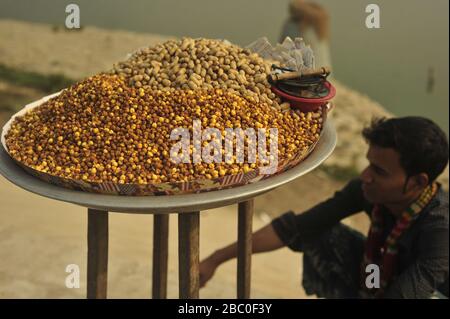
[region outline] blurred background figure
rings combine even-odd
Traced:
[[[296,37],[300,37],[304,38],[305,42],[310,45],[314,52],[315,56],[315,61],[316,67],[325,66],[331,66],[331,61],[329,45],[330,28],[329,27],[329,15],[326,9],[320,5],[311,1],[297,0],[291,0],[289,4],[289,18],[283,25],[281,37],[279,41],[281,43],[287,35],[293,39]]]
[[[433,92],[435,84],[435,76],[434,69],[431,65],[428,69],[427,84],[426,90],[428,94],[434,93]]]

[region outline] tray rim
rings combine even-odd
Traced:
[[[49,173],[39,171],[32,167],[17,161],[11,156],[16,163],[29,173],[46,182],[54,184],[58,186],[95,193],[124,196],[128,195],[137,196],[179,195],[187,193],[191,193],[206,192],[234,187],[256,182],[271,177],[263,174],[258,167],[247,173],[230,174],[209,180],[205,179],[199,179],[186,181],[151,183],[144,184],[130,183],[123,184],[108,182],[84,181],[53,175]],[[6,136],[16,118],[24,115],[33,109],[40,106],[49,100],[56,97],[61,94],[64,90],[45,96],[26,105],[12,116],[4,125],[1,132],[1,143],[6,152],[10,153],[6,144]],[[317,141],[306,150],[298,153],[291,159],[284,159],[279,162],[276,172],[273,175],[279,174],[292,168],[305,159],[314,149],[318,141]],[[329,104],[321,106],[326,115],[322,117],[326,126],[327,114],[331,108]],[[319,137],[322,137],[323,128]]]
[[[301,162],[294,167],[279,174],[257,182],[227,189],[217,190],[201,193],[182,194],[178,195],[144,196],[109,195],[92,193],[60,187],[43,181],[26,172],[11,159],[2,145],[0,145],[0,174],[14,184],[23,189],[41,196],[90,208],[106,211],[129,213],[154,214],[171,213],[180,213],[205,210],[233,204],[255,197],[285,184],[308,173],[317,167],[332,154],[337,142],[336,131],[332,119],[328,118],[323,130],[323,135],[312,152]]]

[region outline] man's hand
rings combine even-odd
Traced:
[[[209,257],[200,262],[199,268],[200,276],[199,282],[200,288],[204,287],[209,280],[211,279],[219,265],[214,259],[212,256]]]

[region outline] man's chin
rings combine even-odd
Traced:
[[[370,203],[373,204],[377,204],[380,202],[375,198],[377,197],[375,197],[365,190],[363,188],[363,194],[364,198]]]

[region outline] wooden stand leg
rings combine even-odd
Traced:
[[[108,212],[98,210],[88,209],[88,249],[87,282],[87,299],[105,299],[107,296],[107,279],[108,257]]]
[[[200,212],[187,213],[182,213],[178,214],[179,250],[179,299],[195,299],[199,298],[199,216]]]
[[[237,299],[246,299],[250,298],[251,263],[252,245],[252,224],[254,201],[252,199],[238,204],[238,246],[237,269]]]
[[[169,214],[155,214],[154,217],[153,246],[153,257],[152,280],[152,299],[167,299],[167,286],[168,264],[168,243],[169,221]]]

